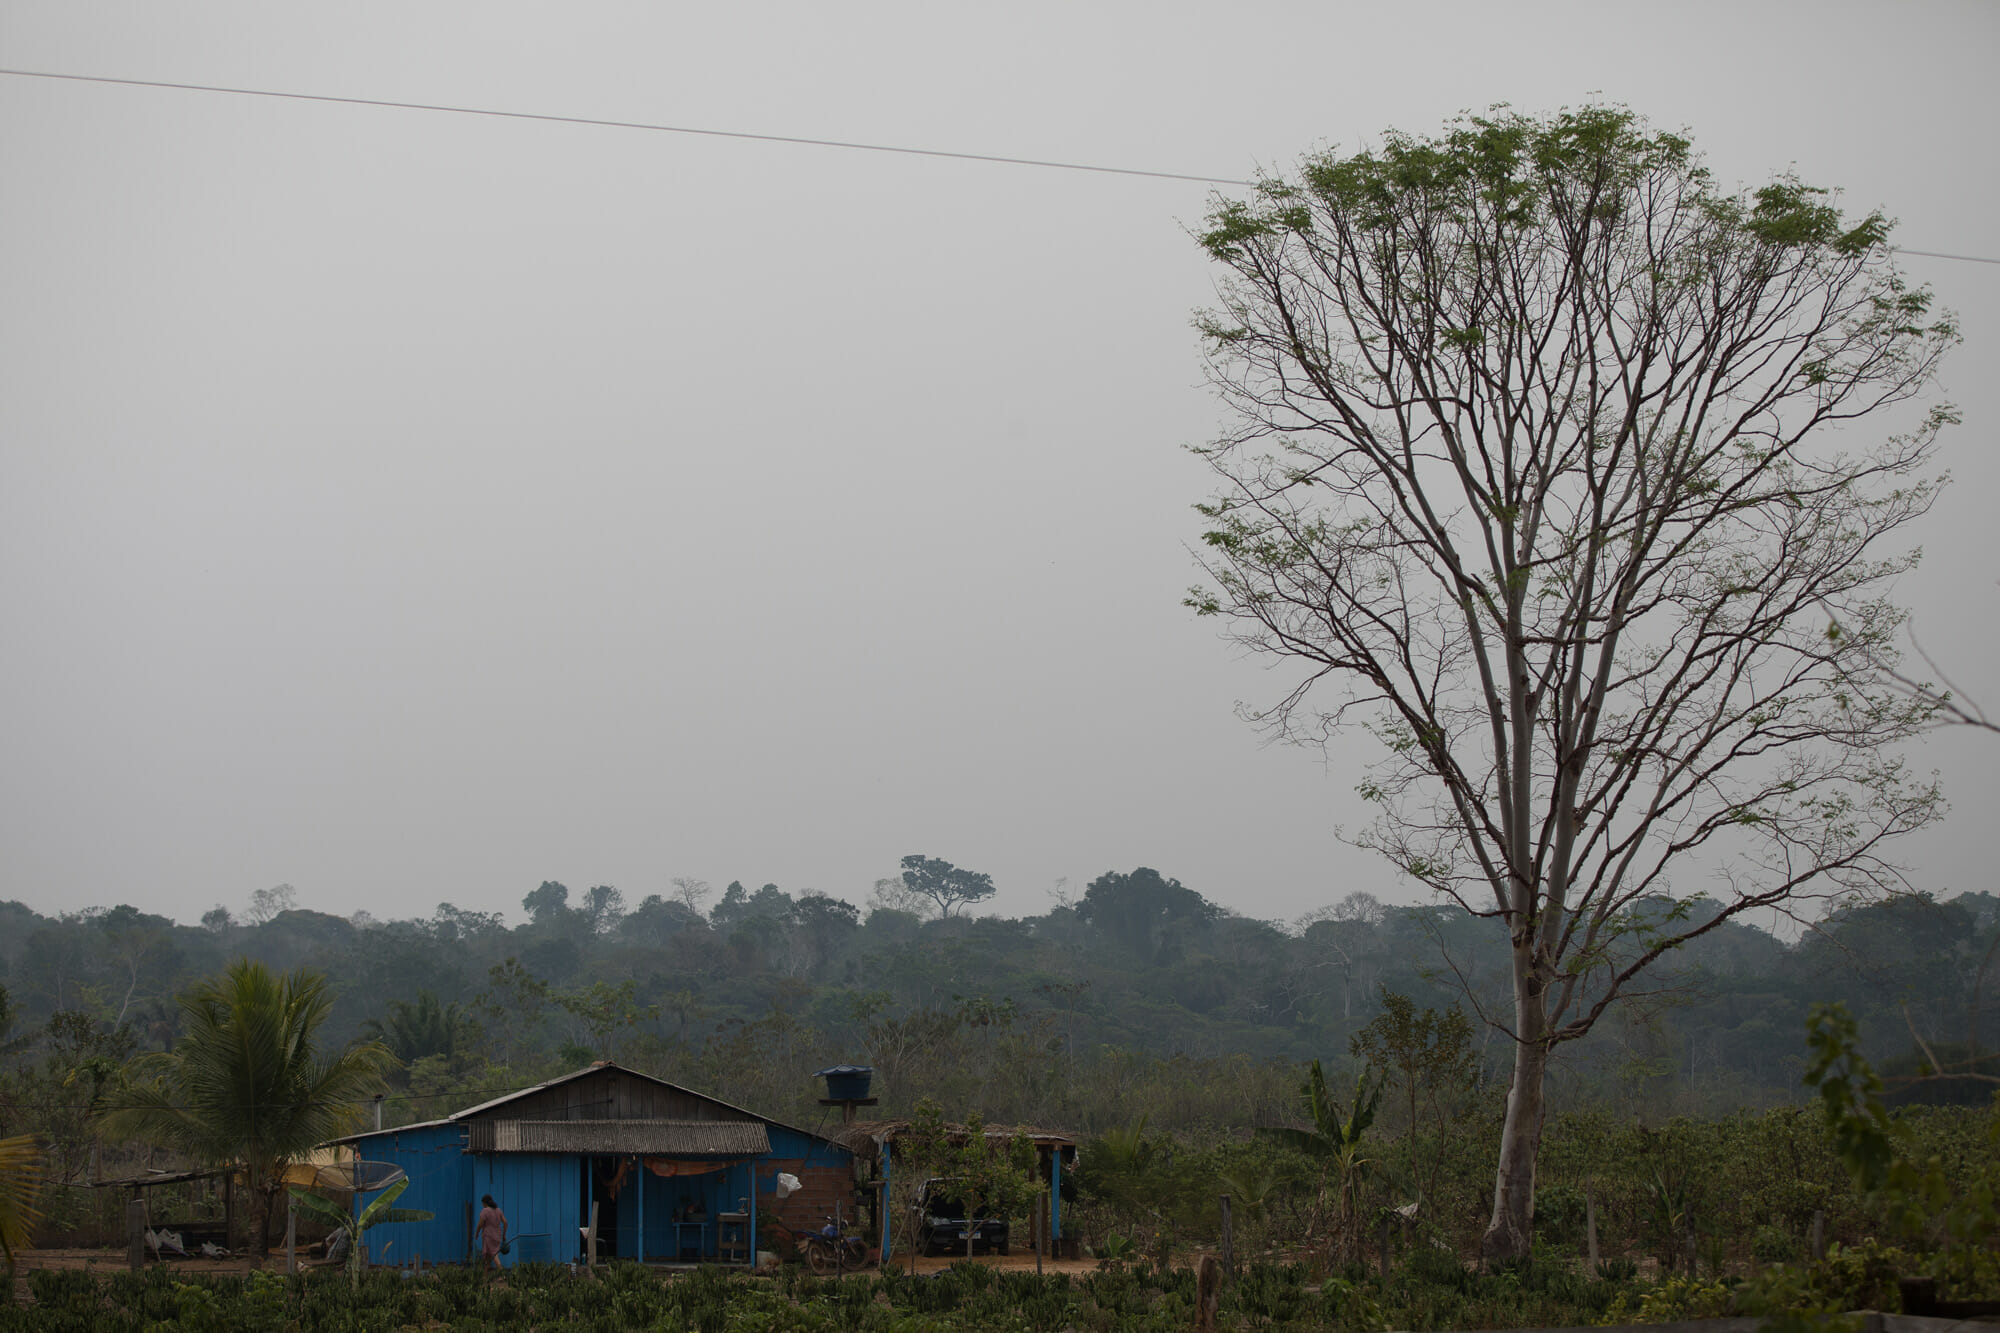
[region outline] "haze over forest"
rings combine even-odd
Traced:
[[[1291,919],[1359,888],[1396,902],[1416,895],[1336,834],[1361,827],[1362,736],[1328,754],[1265,745],[1234,708],[1264,706],[1290,682],[1237,655],[1181,606],[1207,478],[1185,451],[1221,428],[1189,317],[1214,301],[1214,268],[1188,235],[1227,184],[0,75],[9,243],[0,250],[0,600],[11,647],[0,668],[0,891],[46,915],[123,902],[179,921],[285,881],[313,908],[389,918],[438,899],[513,914],[523,875],[665,893],[671,874],[815,887],[858,904],[904,850],[929,847],[994,873],[1002,912],[1039,914],[1057,877],[1153,863],[1247,916]],[[1693,136],[1720,182],[1759,182],[1790,165],[1858,213],[1881,206],[1912,250],[1994,257],[1995,178],[1987,171],[1996,11],[1985,5],[1694,7],[1680,23],[1618,7],[1443,5],[1415,75],[1405,13],[1277,4],[1233,25],[1196,6],[1011,6],[1003,16],[889,4],[861,11],[355,4],[310,18],[266,6],[18,2],[0,16],[9,68],[589,117],[1159,170],[1236,181],[1504,101],[1527,111],[1617,101]],[[1965,414],[1940,458],[1958,479],[1916,534],[1927,560],[1900,585],[1924,643],[1974,696],[2000,700],[1992,548],[1995,266],[1909,253],[1898,262],[1958,314],[1965,339],[1938,386]],[[2000,779],[2000,748],[1948,734],[1914,747],[1962,813],[1898,848],[1920,889],[1992,890],[1982,811]]]
[[[1145,868],[1098,877],[1064,904],[1036,916],[938,917],[888,884],[867,914],[822,895],[688,882],[679,901],[544,883],[524,895],[524,924],[443,904],[422,918],[353,921],[300,906],[283,886],[187,925],[125,907],[50,919],[18,903],[0,903],[0,979],[13,1008],[1,1033],[14,1072],[0,1082],[0,1124],[36,1125],[80,1153],[92,1086],[69,1075],[95,1058],[169,1047],[184,1019],[175,994],[241,955],[334,978],[330,1039],[382,1036],[404,1061],[385,1108],[392,1124],[425,1119],[598,1058],[615,1058],[768,1113],[816,1121],[814,1069],[851,1060],[876,1065],[884,1115],[906,1112],[920,1095],[994,1116],[1101,1132],[1146,1106],[1156,1127],[1210,1130],[1285,1119],[1295,1105],[1298,1062],[1319,1058],[1350,1078],[1349,1038],[1381,1012],[1385,993],[1408,997],[1419,1009],[1505,1003],[1507,960],[1486,926],[1454,910],[1389,907],[1356,893],[1299,930],[1228,913],[1173,879]],[[1940,903],[1922,896],[1843,912],[1795,944],[1733,922],[1687,946],[1661,968],[1660,993],[1624,1006],[1557,1064],[1555,1105],[1602,1105],[1645,1121],[1796,1101],[1807,1007],[1840,999],[1860,1018],[1866,1049],[1892,1073],[1915,1071],[1913,1029],[1950,1059],[1971,1030],[2000,1031],[2000,986],[1992,968],[2000,899],[1979,893]],[[1488,1100],[1506,1085],[1506,1046],[1475,1025],[1472,1035]]]

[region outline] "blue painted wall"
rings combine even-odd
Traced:
[[[411,1182],[392,1207],[432,1210],[436,1217],[431,1222],[383,1224],[370,1229],[366,1237],[372,1259],[397,1266],[420,1258],[425,1265],[465,1262],[469,1250],[465,1204],[478,1198],[472,1186],[472,1161],[462,1150],[462,1130],[455,1125],[422,1129],[392,1130],[363,1138],[355,1144],[363,1160],[392,1162],[406,1172]],[[357,1208],[379,1196],[371,1194],[357,1197]]]
[[[850,1167],[853,1155],[844,1148],[810,1136],[800,1131],[776,1124],[767,1124],[767,1131],[772,1150],[771,1157],[782,1159],[804,1159],[809,1166]],[[760,1189],[769,1189],[770,1167],[760,1172]]]
[[[472,1198],[491,1192],[508,1218],[513,1244],[501,1263],[567,1262],[582,1255],[581,1214],[582,1167],[579,1157],[535,1154],[470,1154]]]
[[[511,1247],[501,1263],[566,1262],[583,1257],[582,1228],[587,1219],[586,1156],[466,1153],[462,1125],[389,1131],[356,1140],[362,1159],[395,1163],[407,1173],[411,1183],[394,1206],[429,1210],[436,1215],[432,1222],[385,1224],[368,1232],[372,1257],[394,1266],[420,1259],[425,1265],[468,1262],[476,1257],[470,1243],[467,1207],[476,1218],[481,1195],[492,1194],[508,1218]],[[643,1213],[644,1254],[648,1260],[673,1260],[683,1243],[693,1245],[698,1234],[703,1257],[715,1256],[717,1241],[714,1218],[759,1193],[758,1210],[768,1207],[776,1165],[763,1161],[729,1163],[723,1171],[700,1176],[661,1178],[634,1166],[615,1200],[599,1199],[601,1219],[614,1211],[619,1225],[619,1255],[637,1257]],[[771,1124],[772,1159],[804,1160],[811,1166],[847,1165],[848,1152],[798,1131]],[[709,1224],[684,1236],[670,1225],[676,1208],[699,1201]],[[614,1257],[601,1247],[600,1258]]]

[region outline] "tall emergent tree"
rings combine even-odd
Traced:
[[[1381,809],[1364,841],[1412,877],[1508,932],[1512,959],[1513,1072],[1485,1255],[1526,1254],[1549,1051],[1582,1035],[1666,950],[1745,911],[1897,885],[1882,844],[1935,818],[1940,797],[1881,748],[1911,734],[1929,706],[1882,688],[1871,673],[1901,620],[1882,595],[1912,558],[1888,541],[1932,503],[1934,483],[1922,476],[1950,409],[1917,404],[1955,329],[1896,274],[1880,214],[1845,222],[1825,194],[1786,175],[1742,197],[1718,191],[1687,141],[1610,107],[1540,119],[1508,114],[1462,121],[1434,140],[1391,133],[1378,151],[1308,158],[1296,180],[1266,180],[1249,200],[1219,203],[1200,242],[1223,267],[1219,307],[1203,319],[1214,379],[1238,423],[1203,454],[1217,473],[1196,610],[1229,618],[1240,642],[1306,668],[1260,720],[1283,735],[1320,743],[1359,720],[1387,749],[1361,793]],[[1675,874],[1712,886],[1714,901],[1693,914]],[[1894,421],[1880,439],[1858,440],[1857,419],[1880,412]]]
[[[134,1063],[122,1107],[106,1117],[107,1132],[153,1140],[208,1165],[241,1164],[258,1200],[254,1253],[260,1258],[268,1248],[271,1206],[283,1184],[284,1169],[320,1143],[351,1128],[360,1119],[360,1104],[383,1087],[383,1075],[396,1058],[377,1041],[328,1050],[317,1035],[333,1004],[323,977],[302,971],[281,977],[245,958],[221,976],[203,981],[182,997],[183,1034],[170,1051],[142,1056]]]
[[[960,868],[947,861],[918,854],[910,854],[901,858],[903,884],[912,896],[936,903],[940,918],[951,916],[968,905],[986,900],[994,894],[995,888],[990,874]]]

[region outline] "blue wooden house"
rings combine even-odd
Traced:
[[[430,1210],[434,1221],[383,1225],[369,1232],[371,1256],[384,1264],[465,1262],[477,1257],[472,1233],[481,1195],[492,1194],[509,1220],[511,1247],[502,1264],[570,1261],[581,1257],[594,1204],[600,1257],[659,1262],[727,1261],[753,1263],[760,1220],[771,1217],[796,1230],[815,1228],[834,1211],[853,1217],[856,1189],[854,1153],[832,1140],[610,1062],[603,1062],[433,1121],[335,1139],[365,1159],[402,1167],[411,1182],[396,1206]],[[779,1201],[774,1182],[781,1171],[798,1178],[803,1187]]]

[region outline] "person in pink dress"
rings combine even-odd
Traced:
[[[488,1194],[482,1196],[482,1208],[475,1225],[475,1234],[480,1242],[484,1268],[497,1271],[499,1267],[498,1259],[503,1249],[508,1222],[505,1215],[499,1208],[492,1195]]]

